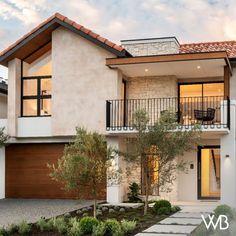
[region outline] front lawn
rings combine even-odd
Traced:
[[[135,208],[130,207],[112,206],[103,206],[99,205],[97,212],[97,220],[91,217],[93,215],[93,211],[92,207],[86,207],[82,209],[65,214],[56,218],[48,219],[50,220],[40,219],[36,224],[27,224],[24,222],[18,225],[12,225],[4,229],[0,230],[0,235],[15,235],[13,236],[22,235],[47,235],[51,236],[68,235],[74,236],[89,235],[97,236],[110,235],[118,236],[121,235],[134,235],[155,224],[168,216],[169,215],[159,215],[154,212],[152,208],[148,208],[148,212],[144,217],[143,212],[144,211],[143,206],[139,206]],[[168,213],[171,214],[174,212],[173,211]],[[97,228],[95,231],[93,227]]]

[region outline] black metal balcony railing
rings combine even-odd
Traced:
[[[135,125],[135,120],[134,115],[137,110],[143,109],[146,111],[149,118],[149,126],[154,125],[159,119],[163,111],[171,111],[176,113],[176,122],[181,126],[189,127],[195,124],[201,124],[205,128],[230,128],[230,102],[228,98],[225,102],[223,96],[209,96],[207,97],[201,97],[161,98],[137,99],[115,100],[106,100],[106,124],[107,130],[133,130]]]

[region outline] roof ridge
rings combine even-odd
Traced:
[[[193,45],[208,44],[214,44],[229,43],[236,43],[236,40],[227,40],[223,41],[215,41],[201,42],[191,43],[187,43],[179,44],[182,46],[189,45]]]
[[[58,20],[67,24],[84,33],[90,37],[97,40],[101,43],[102,43],[116,51],[117,51],[120,53],[124,51],[125,52],[126,52],[125,48],[115,43],[114,43],[107,39],[102,37],[101,36],[90,29],[87,28],[81,25],[74,21],[63,15],[58,12],[56,12],[45,20],[39,24],[30,31],[21,37],[7,48],[0,52],[0,57],[7,53],[7,52],[11,50],[19,44],[24,40],[28,38],[30,35],[34,33],[48,23],[55,19],[59,19]]]

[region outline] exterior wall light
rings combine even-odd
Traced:
[[[226,153],[225,158],[229,158],[230,156],[231,155],[227,154]]]

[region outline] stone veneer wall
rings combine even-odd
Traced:
[[[134,56],[147,56],[156,55],[171,54],[175,54],[179,53],[179,45],[176,40],[175,40],[171,38],[167,40],[148,40],[142,41],[142,40],[135,42],[137,41],[129,42],[122,42],[122,46],[124,46],[126,50],[132,54]]]
[[[146,77],[128,78],[127,81],[127,99],[151,98],[156,98],[173,97],[177,97],[178,93],[178,89],[177,78],[174,76],[162,76],[160,77]]]

